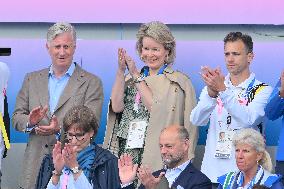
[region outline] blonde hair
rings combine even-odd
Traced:
[[[236,148],[236,145],[241,144],[246,144],[250,145],[258,152],[263,153],[263,155],[261,159],[258,163],[258,164],[262,165],[263,168],[270,172],[272,171],[272,163],[271,158],[268,152],[266,151],[265,146],[265,141],[262,135],[257,131],[251,128],[245,128],[247,129],[242,129],[235,133],[233,140],[233,144]]]
[[[143,38],[145,37],[149,37],[153,39],[164,46],[165,49],[169,51],[168,58],[164,62],[168,64],[173,63],[176,56],[176,44],[175,39],[172,34],[170,30],[164,23],[157,21],[151,21],[153,22],[146,23],[141,25],[136,36],[137,38],[136,49],[139,55],[141,58],[141,54],[143,45]]]

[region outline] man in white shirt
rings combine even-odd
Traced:
[[[201,93],[198,104],[193,110],[190,117],[191,122],[195,125],[200,126],[205,126],[210,121],[205,149],[205,152],[201,168],[201,171],[209,177],[213,183],[217,183],[217,177],[233,170],[237,168],[235,163],[234,152],[232,148],[232,138],[236,130],[250,127],[262,131],[265,112],[264,108],[272,91],[271,87],[255,79],[255,74],[250,71],[250,65],[254,57],[253,50],[253,45],[252,38],[248,35],[237,32],[230,32],[224,39],[224,51],[226,66],[229,74],[225,77],[219,68],[213,69],[207,66],[202,67],[202,78],[206,85]],[[223,139],[219,140],[222,132]]]
[[[167,188],[166,183],[168,186],[168,188],[191,189],[211,189],[212,186],[210,180],[202,173],[193,166],[190,159],[188,157],[188,152],[190,144],[189,134],[185,127],[181,126],[169,126],[162,130],[160,136],[159,141],[161,157],[164,164],[165,168],[152,173],[148,166],[141,166],[138,169],[137,175],[142,184],[138,187],[141,189],[148,188],[163,189]],[[136,172],[138,166],[132,164],[132,157],[129,155],[124,155],[120,157],[118,164],[120,179],[122,183],[124,189],[132,189],[134,188],[133,184],[127,185],[127,183],[131,183],[135,178]]]

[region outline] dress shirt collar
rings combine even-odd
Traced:
[[[64,75],[66,75],[71,76],[73,73],[75,69],[75,63],[72,63]],[[52,76],[50,75],[54,76],[53,66],[52,63],[49,69],[49,75]]]
[[[252,71],[250,75],[245,81],[244,81],[237,86],[236,87],[244,89],[248,88],[248,87],[251,82],[255,77],[255,75]],[[233,85],[231,82],[230,78],[230,74],[226,74],[228,75],[225,77],[225,83],[226,87],[232,87]]]

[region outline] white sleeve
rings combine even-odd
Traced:
[[[80,176],[78,177],[76,181],[74,181],[74,188],[77,189],[83,189],[81,188],[88,189],[93,189],[93,186],[92,186],[87,178],[83,172],[82,172]]]
[[[204,87],[200,95],[198,104],[197,105],[192,111],[190,116],[190,120],[193,125],[200,126],[204,126],[208,123],[210,116],[217,104],[217,102],[216,98],[211,98],[208,94],[207,87]]]
[[[59,189],[60,187],[60,181],[59,181],[57,185],[53,185],[52,181],[52,177],[49,181],[48,186],[47,184],[47,189]],[[60,176],[60,180],[62,178],[62,176]]]
[[[259,125],[257,124],[261,123],[262,119],[265,114],[264,109],[267,103],[269,97],[273,89],[269,86],[265,86],[264,88],[260,90],[257,94],[255,94],[254,98],[248,105],[248,106],[240,104],[233,91],[229,88],[228,88],[224,91],[219,93],[219,96],[223,103],[225,109],[230,113],[233,118],[234,119],[240,123],[245,127],[250,127],[254,125]]]

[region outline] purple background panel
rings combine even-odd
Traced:
[[[82,0],[78,1],[58,0],[43,1],[33,0],[7,0],[1,2],[0,15],[0,22],[49,22],[66,21],[74,23],[142,23],[154,20],[159,20],[171,24],[284,24],[283,9],[283,0],[269,0],[264,1],[254,0],[240,0],[236,1],[220,0],[179,0],[171,1],[157,0],[153,1],[147,0],[142,1],[130,0],[121,0],[117,1],[111,0]]]
[[[85,69],[101,78],[103,83],[105,99],[103,107],[103,111],[101,120],[101,124],[97,138],[97,143],[102,143],[106,124],[107,108],[112,86],[114,81],[117,67],[117,47],[124,47],[137,63],[137,67],[141,68],[143,64],[139,59],[135,51],[135,41],[118,41],[96,40],[79,40],[77,43],[77,48],[74,60],[81,65]],[[12,55],[9,57],[0,57],[0,61],[7,63],[11,70],[11,76],[8,88],[8,93],[9,111],[11,116],[14,108],[16,96],[21,86],[26,73],[48,67],[50,63],[50,59],[45,47],[45,40],[30,39],[14,40],[0,39],[1,46],[12,47]],[[225,67],[223,51],[223,42],[211,41],[197,41],[193,42],[183,41],[177,41],[177,57],[174,66],[174,68],[187,74],[191,79],[195,88],[198,98],[204,84],[199,74],[201,65],[207,65],[213,67],[221,66],[223,73],[227,73]],[[257,42],[254,48],[255,54],[255,58],[251,65],[251,69],[257,75],[257,79],[274,86],[283,68],[284,55],[283,51],[284,47],[284,43],[274,42]],[[268,145],[277,145],[278,137],[281,126],[281,120],[267,122],[266,135]],[[17,143],[26,142],[26,135],[18,132],[12,129],[11,138],[12,142]],[[207,126],[200,128],[199,144],[204,144],[206,139],[206,132]]]

